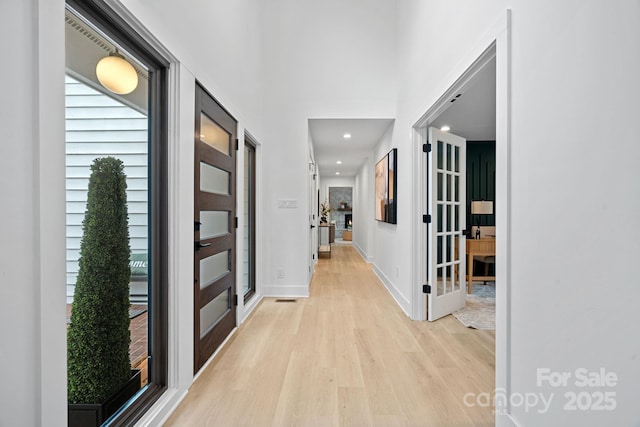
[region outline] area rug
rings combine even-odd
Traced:
[[[473,293],[466,296],[466,306],[452,314],[464,325],[470,328],[488,330],[495,330],[495,284],[473,284]]]

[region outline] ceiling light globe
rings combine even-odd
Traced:
[[[134,91],[138,84],[138,76],[136,70],[128,61],[118,54],[112,54],[101,59],[96,66],[96,75],[99,81],[105,88],[114,93],[122,95],[128,94]]]

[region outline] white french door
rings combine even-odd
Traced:
[[[466,299],[465,270],[466,241],[463,231],[466,227],[466,139],[431,127],[428,139],[431,145],[431,152],[428,157],[428,207],[431,217],[427,235],[428,249],[427,283],[430,288],[427,298],[427,319],[432,322],[465,306]]]
[[[317,203],[316,201],[318,196],[315,164],[312,157],[310,157],[308,174],[309,196],[309,211],[308,218],[310,227],[309,228],[308,268],[308,284],[310,284],[314,273],[316,253],[318,245],[316,236],[318,235],[316,229],[316,221]]]

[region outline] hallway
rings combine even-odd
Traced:
[[[464,403],[464,395],[474,393],[466,400],[474,404],[477,393],[493,393],[495,371],[495,332],[466,329],[452,315],[433,323],[412,321],[406,316],[352,245],[333,245],[331,258],[319,260],[310,290],[312,296],[291,302],[279,302],[271,298],[265,298],[191,387],[189,393],[165,426],[473,426],[494,424],[493,408],[467,407]]]

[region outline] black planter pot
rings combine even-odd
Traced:
[[[120,409],[141,387],[141,374],[139,369],[131,370],[132,377],[118,392],[101,404],[68,404],[68,427],[97,427],[103,424],[106,420]]]

